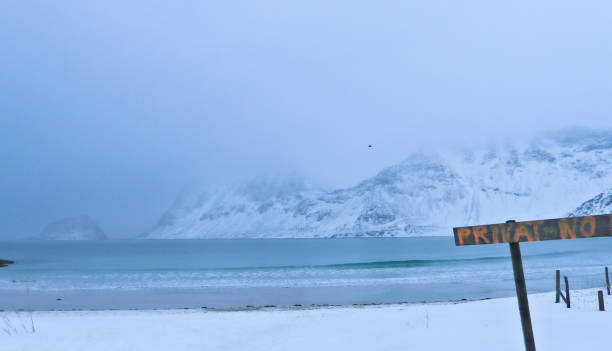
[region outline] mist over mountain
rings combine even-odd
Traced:
[[[105,234],[97,223],[87,215],[81,215],[74,217],[64,218],[50,223],[44,227],[40,234],[32,239],[45,240],[103,240],[107,238]]]
[[[580,129],[556,135],[551,134],[528,143],[507,144],[466,151],[452,151],[411,155],[402,162],[382,170],[376,175],[352,187],[326,191],[311,188],[299,179],[276,180],[263,178],[237,185],[203,191],[189,191],[180,195],[145,238],[170,238],[357,237],[451,235],[453,226],[494,223],[511,219],[518,220],[561,217],[570,214],[586,214],[609,211],[612,195],[609,190],[612,185],[612,134],[611,130],[593,131]]]

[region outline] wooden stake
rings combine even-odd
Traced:
[[[609,279],[608,268],[606,265],[605,270],[605,277],[606,281],[607,295],[610,295],[610,284]]]
[[[603,291],[599,290],[598,292],[599,310],[601,311],[605,311],[603,295]]]
[[[560,296],[561,292],[560,287],[560,270],[556,270],[556,294],[555,303],[559,303],[560,301]]]
[[[564,277],[565,285],[566,294],[565,292],[565,299],[567,306],[567,308],[570,308],[571,304],[570,303],[570,296],[568,279],[565,275]]]
[[[517,241],[509,243],[512,261],[515,283],[523,333],[525,346],[525,351],[536,351],[531,321],[526,287],[519,244]]]

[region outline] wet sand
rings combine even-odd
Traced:
[[[179,289],[112,290],[81,290],[49,291],[6,290],[0,291],[0,310],[9,311],[29,310],[40,311],[63,310],[82,310],[181,309],[188,308],[220,310],[241,310],[268,307],[289,308],[315,306],[327,306],[424,302],[455,301],[468,300],[468,295],[464,295],[445,284],[433,285],[422,287],[408,286],[350,287],[269,288]],[[498,289],[494,291],[484,289],[481,294],[469,296],[469,300],[474,300],[510,296],[514,293],[513,289]],[[401,296],[422,296],[422,294],[414,294],[414,289],[437,289],[436,296],[440,296],[440,291],[447,291],[444,299],[418,299],[401,298]],[[381,302],[376,298],[387,293],[391,298]]]

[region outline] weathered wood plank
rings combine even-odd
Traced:
[[[489,244],[534,241],[571,239],[612,236],[612,214],[601,215],[540,220],[519,222],[510,222],[497,224],[457,227],[453,229],[456,246],[468,245]]]

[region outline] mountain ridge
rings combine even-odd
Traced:
[[[411,155],[401,162],[384,169],[354,186],[328,191],[308,188],[300,179],[273,180],[262,178],[235,186],[183,194],[179,196],[153,229],[143,237],[160,239],[181,238],[343,237],[451,235],[453,226],[503,222],[509,219],[522,220],[562,217],[574,212],[584,203],[612,185],[612,131],[587,132],[579,130],[572,134],[547,137],[521,145],[496,145],[486,148],[463,151]]]

